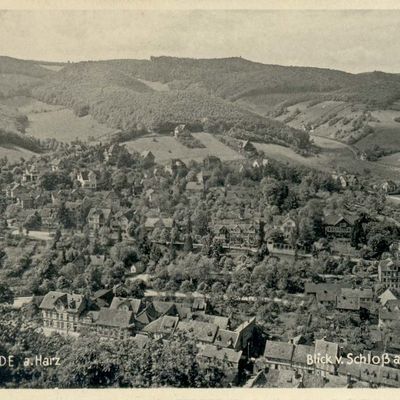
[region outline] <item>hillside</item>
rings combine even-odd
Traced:
[[[18,95],[32,96],[43,102],[72,109],[78,118],[89,115],[112,131],[119,130],[130,133],[132,138],[140,136],[146,131],[169,132],[179,123],[186,123],[194,131],[202,130],[212,133],[229,134],[241,139],[250,139],[256,142],[282,144],[299,150],[308,148],[308,133],[329,138],[356,145],[360,143],[360,150],[368,150],[384,136],[386,148],[397,133],[397,125],[380,121],[375,112],[398,108],[400,99],[400,75],[377,72],[354,74],[334,70],[308,67],[289,67],[252,62],[239,57],[220,59],[195,59],[168,57],[152,57],[148,60],[114,60],[71,63],[57,65],[0,57],[0,96],[8,98]],[[46,124],[40,128],[46,136]],[[71,137],[77,136],[71,132]]]
[[[201,129],[221,133],[225,133],[235,126],[241,126],[244,136],[257,141],[270,141],[277,140],[295,147],[307,147],[306,135],[283,124],[258,115],[218,96],[206,90],[200,85],[177,85],[177,81],[172,85],[157,81],[156,71],[145,68],[152,61],[144,61],[126,60],[128,61],[92,62],[79,63],[65,66],[61,71],[48,78],[44,84],[34,88],[32,92],[35,97],[47,103],[61,105],[74,109],[77,114],[90,114],[99,122],[120,130],[136,132],[138,135],[145,131],[170,132],[177,124],[186,123],[195,130]],[[169,70],[164,67],[163,71]]]

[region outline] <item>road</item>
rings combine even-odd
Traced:
[[[150,289],[145,291],[145,297],[164,297],[187,298],[204,298],[208,299],[213,296],[196,292],[182,293],[184,292],[172,292],[157,291]],[[287,305],[295,303],[297,306],[301,306],[304,304],[304,300],[299,301],[295,300],[292,301],[275,297],[275,298],[266,297],[244,296],[235,298],[235,300],[242,302],[252,302],[261,301],[265,302],[270,301]],[[230,296],[224,295],[223,298],[224,300],[228,300]],[[294,295],[298,298],[304,297],[303,294]]]

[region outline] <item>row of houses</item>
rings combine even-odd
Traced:
[[[152,301],[146,302],[141,299],[125,298],[114,296],[112,290],[105,289],[96,293],[91,298],[81,295],[54,291],[48,292],[40,304],[44,333],[57,332],[64,335],[78,336],[85,331],[94,332],[104,339],[122,339],[130,337],[139,341],[143,344],[149,340],[168,340],[177,334],[185,334],[195,339],[199,349],[198,356],[200,366],[211,359],[217,359],[224,362],[224,366],[227,379],[232,382],[238,379],[239,374],[252,351],[255,326],[255,317],[232,329],[230,318],[221,316],[215,316],[208,313],[208,306],[204,298],[196,298],[191,302],[181,303],[162,301]]]
[[[315,283],[308,283],[305,284],[305,292],[306,294],[315,296],[316,302],[321,305],[332,306],[339,310],[348,311],[360,311],[361,307],[369,310],[374,301],[374,292],[372,288],[355,288],[345,284]]]
[[[264,386],[268,386],[269,380],[275,378],[271,371],[276,371],[278,375],[288,376],[291,380],[281,383],[281,387],[305,387],[305,381],[314,382],[310,377],[318,376],[324,379],[319,386],[323,386],[330,381],[336,382],[343,387],[383,387],[396,388],[400,387],[400,370],[381,362],[382,354],[375,358],[368,352],[364,352],[357,361],[353,354],[344,354],[339,344],[320,339],[312,345],[294,344],[289,342],[267,341],[263,356],[255,362],[256,379],[252,380],[251,387],[260,386],[261,377],[264,381]]]

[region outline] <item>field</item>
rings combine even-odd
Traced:
[[[377,122],[371,122],[370,124],[374,129],[374,133],[365,137],[356,143],[358,148],[363,149],[373,146],[376,144],[383,148],[392,148],[400,150],[400,124],[393,119],[400,116],[400,111],[390,110],[379,110],[372,112],[373,117],[377,119]]]
[[[28,159],[37,154],[35,153],[30,151],[22,148],[16,147],[1,147],[0,145],[0,158],[7,157],[9,161],[14,162],[19,162],[21,158],[21,157],[27,160]]]
[[[213,155],[218,157],[224,161],[243,159],[241,155],[219,141],[209,133],[201,132],[199,133],[192,133],[194,137],[204,144],[207,148],[198,148],[192,149],[186,147],[180,143],[172,136],[158,136],[144,137],[131,141],[125,143],[128,149],[134,150],[140,152],[147,150],[151,150],[155,157],[157,163],[165,164],[172,159],[177,158],[181,159],[183,161],[191,161],[189,160],[202,161],[206,156]]]
[[[389,179],[397,179],[399,171],[395,169],[377,162],[363,161],[355,157],[355,156],[348,145],[326,138],[312,136],[313,141],[320,149],[320,153],[316,155],[308,157],[304,157],[298,154],[289,148],[278,145],[272,144],[254,143],[256,148],[263,151],[266,156],[290,165],[298,165],[315,169],[327,172],[342,171],[364,175],[369,171],[378,177]]]
[[[52,106],[40,102],[36,102],[31,104],[21,107],[21,112],[25,111],[29,121],[29,126],[27,129],[27,133],[35,137],[43,139],[48,138],[54,138],[60,141],[68,142],[77,139],[85,140],[92,136],[96,138],[106,135],[115,131],[115,129],[110,128],[105,125],[100,124],[89,115],[81,118],[77,117],[71,110],[57,106]]]

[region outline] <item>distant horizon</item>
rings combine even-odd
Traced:
[[[137,60],[138,61],[150,61],[152,57],[157,58],[165,57],[166,58],[187,59],[196,60],[207,60],[240,59],[253,63],[258,64],[284,67],[307,68],[338,71],[354,75],[368,73],[372,73],[376,72],[388,74],[400,74],[400,72],[390,72],[382,70],[369,70],[357,72],[346,71],[346,70],[329,67],[322,67],[310,65],[293,65],[269,63],[262,62],[239,56],[221,57],[213,57],[209,58],[201,57],[188,57],[160,54],[162,55],[152,55],[147,58],[113,58],[91,59],[85,59],[73,61],[69,60],[65,61],[59,60],[54,60],[32,59],[15,57],[3,54],[0,54],[0,57],[6,57],[22,61],[47,64],[66,64],[64,65],[88,62],[121,61]]]
[[[117,59],[148,59],[152,55],[202,59],[225,58],[236,56],[266,64],[289,66],[308,66],[357,73],[375,71],[400,73],[400,44],[396,39],[400,22],[400,10],[201,10],[114,10],[0,10],[0,53],[15,58],[47,62],[63,62],[95,61]]]

